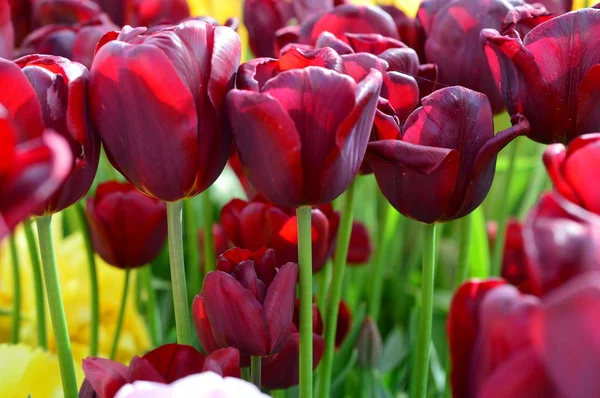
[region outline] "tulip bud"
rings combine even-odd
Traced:
[[[357,343],[358,355],[357,362],[358,366],[368,369],[373,369],[377,367],[382,354],[383,343],[377,324],[370,316],[367,316],[361,328]]]

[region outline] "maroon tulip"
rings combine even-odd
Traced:
[[[7,236],[22,221],[43,207],[44,203],[60,186],[71,171],[72,163],[71,152],[66,141],[61,137],[50,130],[44,130],[29,131],[31,139],[23,139],[25,133],[17,131],[20,127],[10,118],[10,110],[0,104],[0,173],[0,240]],[[3,62],[0,66],[0,75],[7,73],[6,66]],[[34,118],[39,112],[39,104],[36,112],[31,112],[30,117]],[[34,101],[28,105],[37,105]]]
[[[490,103],[484,95],[462,87],[450,87],[437,91],[422,100],[423,105],[410,116],[404,127],[402,140],[385,140],[370,143],[367,159],[375,174],[379,186],[388,200],[401,214],[425,223],[447,221],[465,216],[482,203],[490,188],[493,179],[497,154],[513,139],[527,131],[528,122],[520,116],[513,117],[514,126],[495,135]]]
[[[501,34],[494,30],[484,30],[481,35],[485,43],[485,50],[496,81],[503,94],[506,107],[511,114],[522,113],[532,125],[528,137],[542,143],[569,142],[579,135],[600,131],[600,100],[597,94],[600,86],[600,54],[597,50],[597,39],[600,34],[600,10],[588,8],[565,14],[539,25],[524,37],[514,30],[506,31]]]
[[[348,265],[363,265],[369,262],[373,249],[368,228],[361,222],[356,221],[353,222],[348,251],[347,261]]]
[[[150,26],[162,23],[169,23],[174,24],[184,20],[190,16],[190,12],[187,0],[118,0],[119,3],[124,3],[125,11],[124,10],[125,24],[135,26]]]
[[[254,253],[241,249],[232,249],[219,256],[217,263],[217,271],[209,273],[205,278],[202,292],[195,298],[194,309],[194,316],[198,334],[203,347],[207,341],[207,349],[215,348],[214,343],[222,347],[237,347],[242,355],[263,356],[274,354],[281,350],[289,338],[295,299],[295,291],[298,266],[294,263],[288,263],[276,269],[273,250],[264,249]],[[211,341],[207,326],[209,326],[215,341]]]
[[[525,244],[523,234],[523,224],[516,219],[510,219],[507,225],[505,243],[503,251],[503,257],[501,273],[502,278],[518,288],[522,293],[532,294],[534,290],[530,285],[532,280],[530,274],[530,270],[525,251]]]
[[[275,32],[281,28],[284,28],[295,15],[294,3],[283,0],[245,0],[243,21],[248,30],[250,48],[253,54],[258,57],[272,57],[276,56],[274,49]]]
[[[95,196],[87,199],[86,213],[88,218],[94,249],[109,264],[126,269],[147,265],[159,254],[165,242],[167,234],[167,224],[166,205],[161,201],[144,195],[135,189],[131,184],[113,181],[104,183],[98,186]]]
[[[418,18],[412,18],[406,15],[403,11],[392,5],[388,6],[382,5],[381,8],[392,17],[397,29],[400,40],[405,44],[416,51],[421,61],[425,63],[425,55],[424,50],[426,38],[425,32]]]
[[[137,381],[149,381],[169,384],[184,377],[202,372],[211,371],[226,377],[240,377],[240,358],[239,351],[234,348],[225,348],[216,351],[207,356],[203,355],[194,348],[190,346],[174,344],[167,344],[153,350],[141,357],[134,357],[129,366],[107,359],[95,357],[86,358],[83,362],[83,369],[86,376],[79,395],[80,398],[113,398],[123,385]]]
[[[63,185],[45,204],[38,214],[53,214],[66,208],[78,201],[87,193],[94,179],[99,161],[100,147],[100,140],[91,123],[87,107],[87,69],[81,65],[60,57],[33,55],[12,62],[0,59],[1,68],[7,71],[0,75],[0,80],[7,89],[0,92],[0,102],[6,106],[11,116],[22,132],[30,135],[32,130],[39,132],[45,127],[54,130],[67,140],[73,154],[72,172]]]
[[[291,49],[278,60],[260,58],[240,66],[237,84],[241,89],[232,90],[227,97],[230,117],[240,159],[254,188],[271,202],[281,207],[293,207],[328,203],[345,191],[355,176],[363,159],[370,133],[379,96],[382,78],[378,71],[373,70],[359,83],[339,72],[342,66],[340,57],[332,49],[322,49],[312,52]]]
[[[238,35],[228,27],[216,27],[207,22],[190,21],[149,35],[143,35],[144,29],[125,28],[114,41],[108,33],[101,41],[91,71],[90,97],[93,120],[99,131],[112,164],[142,192],[166,201],[174,201],[194,196],[208,188],[222,172],[231,149],[231,134],[225,112],[225,96],[234,83],[234,76],[239,62],[241,47]]]
[[[418,13],[418,17],[427,34],[425,45],[425,55],[428,62],[433,62],[439,66],[440,82],[446,85],[460,85],[486,94],[491,102],[494,113],[502,111],[504,106],[501,94],[497,87],[480,42],[480,33],[483,28],[491,28],[500,30],[506,15],[514,6],[526,4],[520,0],[507,1],[503,0],[490,0],[486,1],[474,0],[426,0],[421,3]],[[546,15],[545,9],[539,9],[538,14]]]
[[[105,13],[100,15],[82,23],[70,26],[60,25],[48,25],[39,28],[25,38],[18,52],[19,56],[34,54],[49,54],[64,57],[76,62],[83,64],[87,69],[91,67],[97,43],[104,34],[111,31],[119,30],[120,29],[109,20]]]
[[[50,25],[54,24],[65,25],[72,25],[89,20],[98,15],[102,12],[99,6],[91,0],[33,0],[32,3],[34,6],[34,18],[42,25]]]
[[[574,139],[567,148],[561,144],[550,145],[544,153],[544,161],[550,177],[557,191],[568,200],[596,214],[600,214],[600,188],[590,181],[600,172],[600,167],[597,162],[600,152],[600,133],[580,136]]]
[[[15,45],[15,35],[11,18],[11,14],[10,5],[7,0],[0,0],[0,57],[7,59],[12,59],[13,50]]]
[[[8,0],[11,17],[14,30],[14,34],[15,46],[19,46],[21,42],[33,29],[33,9],[31,0]]]

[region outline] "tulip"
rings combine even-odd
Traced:
[[[363,323],[358,337],[357,346],[358,355],[357,360],[359,367],[367,369],[375,369],[378,365],[382,356],[383,346],[382,338],[376,322],[372,318],[368,316]]]
[[[94,196],[87,199],[86,213],[88,218],[94,248],[107,263],[118,267],[127,269],[143,266],[151,262],[160,252],[165,243],[167,234],[167,217],[165,204],[159,200],[144,195],[135,189],[131,184],[112,181],[99,185]]]
[[[84,359],[83,368],[86,378],[79,393],[80,398],[113,398],[120,388],[129,383],[137,381],[151,381],[166,384],[171,383],[197,373],[209,371],[214,372],[221,376],[234,377],[240,377],[239,352],[234,348],[225,348],[216,351],[207,356],[203,355],[194,348],[190,346],[174,344],[168,344],[157,348],[140,357],[134,357],[129,366],[103,358],[91,357]]]
[[[283,0],[245,0],[244,4],[243,21],[248,30],[249,40],[249,44],[253,54],[258,57],[271,57],[276,56],[274,49],[275,33],[278,29],[285,27],[291,18],[295,17],[294,4]]]
[[[205,278],[201,294],[195,297],[194,316],[197,327],[205,325],[204,321],[200,322],[200,316],[205,313],[216,343],[222,347],[237,347],[243,355],[264,356],[276,353],[282,349],[289,337],[295,299],[295,288],[297,276],[297,264],[287,263],[276,270],[273,250],[264,249],[254,253],[241,249],[232,249],[219,256],[217,263],[217,271],[209,273]],[[206,330],[201,328],[197,330],[201,341],[205,340]]]
[[[7,0],[0,0],[0,57],[8,59],[11,59],[13,51],[15,44],[15,35],[11,18],[11,12],[10,5]]]
[[[597,38],[600,31],[600,10],[588,8],[565,14],[541,24],[524,36],[515,30],[499,33],[494,30],[484,30],[481,34],[486,54],[496,82],[503,94],[505,105],[510,113],[522,113],[532,125],[528,137],[535,141],[543,143],[568,143],[578,135],[600,131],[600,105],[597,94],[600,83],[600,54],[597,50]]]
[[[529,287],[530,279],[530,273],[525,251],[523,233],[523,227],[522,223],[515,219],[510,219],[507,224],[505,242],[503,250],[503,256],[501,272],[502,278],[513,285],[518,287],[521,292],[531,294],[533,290]]]
[[[368,263],[371,257],[373,250],[373,248],[368,228],[363,223],[355,221],[353,222],[348,253],[347,261],[348,265],[362,265]]]
[[[271,202],[282,207],[295,207],[328,203],[339,195],[350,185],[363,159],[375,113],[381,85],[381,74],[374,69],[359,83],[337,71],[341,69],[341,59],[332,49],[322,49],[311,53],[292,48],[280,60],[258,59],[241,66],[238,77],[238,89],[230,91],[227,100],[237,148],[241,161],[254,188]]]
[[[101,14],[89,20],[72,26],[58,25],[51,25],[40,27],[25,38],[18,52],[19,56],[39,53],[60,56],[82,64],[87,68],[91,67],[96,45],[100,38],[108,32],[119,30],[119,28],[111,22],[105,14]]]
[[[12,23],[14,30],[14,44],[18,47],[23,39],[25,37],[32,31],[33,27],[32,15],[33,11],[32,2],[31,0],[8,0],[8,2]]]
[[[428,224],[452,220],[467,215],[482,203],[491,186],[498,152],[515,138],[527,130],[528,122],[519,115],[513,118],[513,127],[499,133],[495,137],[490,103],[484,95],[462,87],[448,87],[435,92],[422,100],[423,106],[412,113],[404,125],[402,140],[384,140],[370,143],[367,159],[376,177],[378,184],[387,200],[403,215]]]
[[[24,134],[18,132],[19,127],[15,121],[11,120],[9,109],[0,104],[0,139],[1,145],[0,180],[0,191],[3,198],[0,202],[0,241],[13,231],[16,225],[43,207],[44,203],[60,186],[71,171],[71,152],[65,139],[50,130],[39,130],[35,132],[37,136],[27,140],[19,140]],[[3,75],[7,73],[6,64],[0,62],[0,69]],[[29,116],[33,118],[37,114],[33,112]]]
[[[190,12],[187,0],[112,0],[112,2],[124,3],[125,10],[124,15],[125,19],[124,23],[128,25],[137,26],[151,26],[160,23],[169,23],[176,24],[190,16]]]
[[[497,87],[485,54],[480,45],[480,33],[483,28],[491,28],[500,30],[506,15],[516,5],[525,5],[521,0],[510,2],[502,0],[493,0],[482,2],[478,0],[426,0],[421,3],[418,13],[418,17],[426,33],[425,51],[426,61],[438,64],[440,83],[447,85],[460,85],[483,93],[489,97],[494,113],[502,112],[504,106],[502,96]],[[536,16],[540,15],[539,21],[543,20],[543,15],[548,15],[543,8],[536,11]]]
[[[562,144],[552,144],[546,150],[543,158],[550,177],[557,191],[568,200],[596,214],[600,214],[600,187],[590,183],[589,176],[597,175],[600,170],[596,161],[600,153],[600,133],[578,136],[566,147]]]
[[[406,15],[406,13],[393,5],[382,5],[381,8],[391,16],[396,26],[400,40],[405,44],[416,51],[421,61],[425,62],[424,45],[425,47],[426,34],[418,18],[412,18]]]
[[[114,41],[110,33],[101,40],[90,74],[90,97],[93,120],[101,136],[111,163],[137,188],[148,195],[167,201],[175,201],[196,195],[210,186],[223,170],[231,149],[231,135],[225,115],[224,100],[229,89],[233,87],[233,78],[239,61],[241,48],[239,38],[233,30],[225,27],[215,27],[208,22],[190,21],[174,27],[162,30],[150,35],[143,35],[144,29],[125,28]]]
[[[54,24],[65,25],[72,25],[89,20],[98,15],[102,12],[99,6],[91,0],[33,0],[32,3],[34,7],[34,19],[40,22],[41,25],[50,25]]]
[[[262,394],[257,387],[243,380],[228,377],[223,378],[212,372],[205,372],[201,374],[192,375],[177,381],[167,386],[161,383],[139,381],[123,386],[114,398],[195,398],[199,397],[208,398],[267,398],[268,395]]]

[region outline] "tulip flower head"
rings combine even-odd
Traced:
[[[11,19],[11,8],[8,0],[1,0],[0,3],[0,57],[11,60],[15,44],[15,34],[13,26]]]

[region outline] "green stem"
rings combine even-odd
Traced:
[[[88,269],[90,296],[90,356],[98,356],[100,319],[99,284],[98,286],[97,268],[95,256],[95,252],[93,246],[89,226],[83,205],[80,201],[76,206],[81,224],[85,244]]]
[[[30,220],[26,220],[24,223],[24,227],[32,268],[33,280],[35,292],[36,323],[37,331],[37,338],[38,346],[47,351],[46,315],[45,310],[45,294],[43,284],[42,270],[36,241],[32,225]]]
[[[203,219],[204,241],[204,260],[205,274],[215,269],[216,264],[214,243],[214,239],[212,230],[213,222],[212,206],[208,190],[201,194],[202,203]]]
[[[259,356],[251,356],[251,382],[260,389],[261,389],[261,357]]]
[[[250,369],[249,367],[244,367],[241,369],[241,373],[242,379],[248,382],[251,382]]]
[[[202,273],[199,262],[199,254],[196,223],[192,200],[191,199],[183,200],[184,237],[184,242],[186,246],[185,256],[186,268],[187,269],[188,299],[191,302],[196,294],[200,292],[202,285]]]
[[[20,265],[19,263],[18,252],[14,235],[9,236],[9,243],[12,263],[13,279],[13,306],[12,315],[13,315],[11,341],[13,345],[19,343],[21,314],[21,301],[22,296],[21,291]]]
[[[501,262],[504,249],[505,237],[507,223],[510,211],[510,201],[515,167],[518,149],[518,141],[514,141],[510,146],[509,161],[509,167],[506,175],[504,191],[504,199],[501,204],[497,222],[498,224],[496,240],[495,240],[491,266],[491,276],[495,276],[500,275]]]
[[[380,314],[385,270],[385,265],[390,261],[387,257],[387,249],[394,235],[395,229],[399,221],[400,214],[393,209],[388,203],[385,203],[385,207],[383,211],[380,225],[384,227],[379,232],[378,240],[374,257],[374,263],[373,284],[370,292],[368,312],[374,321],[377,322]]]
[[[336,245],[335,257],[333,265],[331,282],[329,286],[324,320],[325,324],[324,334],[325,344],[325,349],[322,361],[320,367],[320,372],[318,393],[317,397],[330,397],[330,392],[335,346],[336,329],[338,318],[339,306],[346,263],[352,228],[355,186],[354,182],[345,193],[344,204],[340,224],[338,231]],[[325,293],[324,289],[321,294]]]
[[[427,382],[429,370],[429,355],[431,342],[432,326],[433,304],[436,252],[436,224],[425,225],[422,277],[421,288],[421,312],[415,357],[414,397],[421,398],[425,397],[427,393]]]
[[[458,261],[455,273],[454,287],[457,288],[464,280],[468,278],[469,268],[469,261],[472,226],[472,218],[470,214],[461,219],[459,222],[460,233],[459,248],[459,254]]]
[[[156,302],[156,295],[152,285],[152,270],[150,265],[147,265],[140,270],[143,285],[146,290],[147,297],[146,306],[147,317],[152,345],[153,347],[157,347],[161,344],[162,338],[161,324],[159,319],[158,308]]]
[[[313,356],[312,337],[313,333],[312,328],[312,245],[311,222],[311,206],[304,206],[297,209],[298,246],[298,250],[300,282],[300,321],[299,386],[299,398],[311,398],[313,387]]]
[[[541,192],[543,191],[547,178],[545,178],[546,169],[542,159],[543,153],[546,147],[547,146],[541,146],[539,152],[536,156],[536,165],[529,181],[528,187],[518,213],[519,218],[523,219],[531,208],[537,201]]]
[[[64,396],[66,398],[77,398],[78,394],[78,388],[68,329],[60,287],[60,283],[54,250],[51,228],[51,216],[43,216],[36,220],[38,232],[41,259],[49,309],[55,338]]]
[[[125,314],[128,295],[128,291],[130,282],[131,269],[126,269],[125,274],[125,278],[123,286],[120,306],[114,335],[109,357],[112,361],[115,359],[117,351],[121,333],[123,323]]]
[[[187,292],[185,270],[183,244],[182,221],[182,201],[175,202],[167,202],[168,233],[168,237],[171,277],[173,295],[177,342],[180,344],[192,345],[190,313]]]

